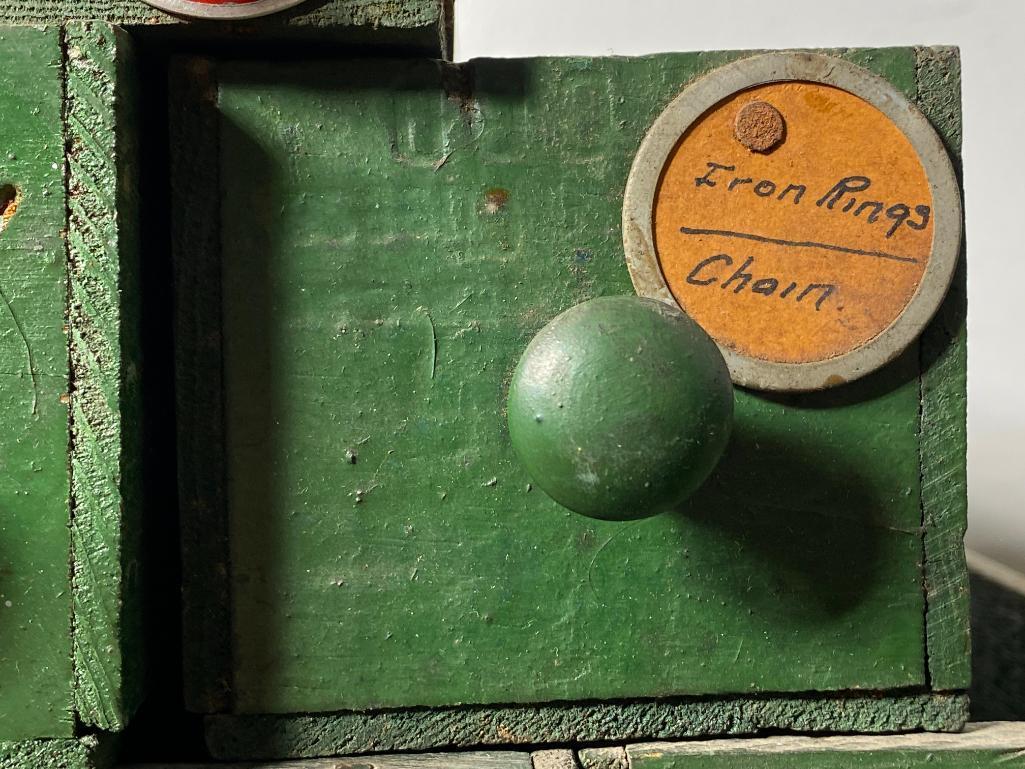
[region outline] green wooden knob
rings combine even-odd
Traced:
[[[622,521],[650,516],[672,507],[696,490],[717,463],[728,440],[733,416],[733,393],[728,369],[716,345],[694,321],[673,307],[658,301],[632,296],[597,298],[569,309],[550,322],[531,340],[513,375],[508,398],[508,421],[512,445],[535,483],[560,504],[585,516]]]

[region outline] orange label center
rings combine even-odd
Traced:
[[[830,86],[806,81],[766,84],[733,95],[703,114],[687,131],[668,158],[657,190],[653,209],[655,248],[666,283],[681,307],[719,343],[751,358],[801,364],[830,358],[852,351],[875,338],[898,318],[916,292],[930,257],[932,238],[932,199],[927,176],[910,141],[882,112],[857,96]],[[738,113],[753,102],[766,102],[783,117],[782,135],[770,121],[762,120],[743,144]],[[775,146],[763,151],[748,149],[776,140]]]

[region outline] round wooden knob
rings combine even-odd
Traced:
[[[717,463],[727,443],[733,416],[733,391],[728,369],[716,345],[695,322],[673,307],[659,301],[632,296],[598,298],[573,307],[553,320],[531,340],[512,377],[508,400],[508,421],[512,446],[537,485],[560,504],[586,516],[614,520],[640,519],[669,509],[697,489]]]

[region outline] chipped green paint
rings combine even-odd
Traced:
[[[0,182],[19,189],[18,208],[0,234],[0,457],[0,742],[37,737],[64,737],[73,734],[71,636],[72,598],[69,576],[68,379],[68,342],[64,330],[67,283],[64,242],[65,213],[60,30],[54,26],[46,29],[0,27]]]
[[[224,671],[237,713],[282,713],[389,707],[800,691],[926,687],[918,435],[918,354],[915,348],[874,377],[825,393],[771,397],[738,392],[735,435],[713,480],[679,513],[627,524],[590,521],[563,511],[530,488],[503,429],[504,388],[531,334],[564,309],[593,295],[630,293],[618,226],[623,185],[636,146],[654,117],[689,79],[740,54],[680,54],[633,59],[481,61],[460,69],[421,62],[277,65],[239,63],[215,68],[220,104],[225,392],[230,552],[212,562],[230,563],[231,614],[206,636],[222,633],[232,664]],[[850,54],[915,96],[914,50]],[[197,500],[198,521],[212,509]],[[872,699],[882,715],[892,704]]]

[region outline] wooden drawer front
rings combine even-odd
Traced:
[[[875,377],[819,395],[769,397],[738,390],[736,432],[726,458],[704,490],[680,511],[633,523],[599,522],[568,513],[532,487],[510,451],[504,420],[505,389],[513,366],[531,335],[558,312],[590,296],[630,292],[618,225],[621,194],[632,154],[654,115],[690,78],[726,57],[668,55],[636,60],[478,62],[460,70],[430,62],[310,62],[293,65],[234,63],[185,67],[208,78],[216,139],[208,135],[220,192],[211,218],[217,249],[187,248],[188,260],[217,263],[222,329],[224,436],[203,435],[205,469],[222,462],[225,493],[209,514],[226,513],[226,663],[234,713],[280,713],[404,707],[915,687],[926,683],[920,484],[918,351],[914,348]],[[913,83],[915,55],[909,50],[884,62],[897,81]]]

